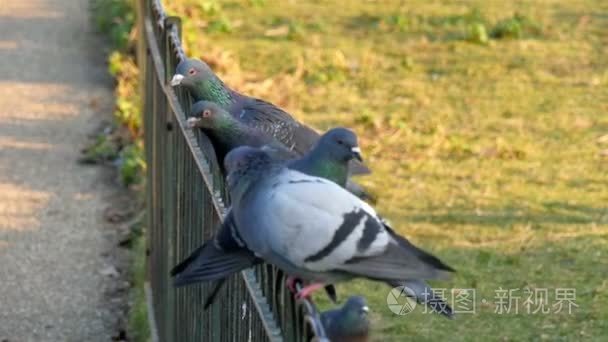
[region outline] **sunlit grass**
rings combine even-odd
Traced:
[[[380,196],[379,211],[388,217],[399,231],[442,257],[459,271],[452,280],[433,284],[443,288],[476,288],[477,296],[476,314],[462,314],[453,322],[417,311],[404,317],[395,316],[386,306],[387,287],[378,283],[358,282],[340,287],[342,299],[352,292],[364,294],[371,300],[375,323],[374,334],[378,340],[534,340],[600,340],[608,337],[608,284],[606,279],[608,244],[608,181],[608,139],[601,137],[608,133],[608,35],[608,3],[599,0],[579,1],[404,1],[231,1],[166,1],[167,8],[184,19],[184,42],[189,54],[206,59],[232,87],[281,105],[303,121],[322,130],[340,124],[357,130],[365,156],[375,174],[359,180]],[[571,314],[494,314],[495,289],[549,288],[575,288],[579,307]],[[487,37],[479,36],[479,27],[483,27]]]

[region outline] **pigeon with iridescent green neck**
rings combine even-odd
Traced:
[[[265,134],[255,127],[250,126],[238,120],[231,115],[219,105],[213,102],[207,101],[197,101],[191,108],[189,117],[187,120],[189,127],[202,129],[210,138],[220,163],[222,166],[225,155],[233,149],[240,146],[245,146],[260,147],[265,145],[276,151],[281,159],[289,159],[297,157],[297,153],[272,136]]]
[[[355,133],[345,128],[334,128],[323,134],[310,151],[303,156],[291,147],[285,145],[273,137],[265,134],[257,129],[247,125],[236,119],[217,104],[207,101],[199,101],[192,106],[188,123],[190,127],[203,129],[209,136],[215,148],[219,162],[223,164],[224,157],[230,151],[240,146],[265,147],[276,159],[294,159],[287,164],[289,168],[303,172],[307,174],[331,180],[346,188],[354,194],[365,199],[374,199],[361,187],[348,179],[353,168],[351,160],[362,161],[357,138]]]
[[[207,64],[200,60],[190,58],[182,61],[177,65],[175,74],[170,82],[172,86],[183,86],[189,91],[196,101],[204,100],[214,102],[239,121],[262,132],[275,138],[286,146],[295,151],[298,155],[302,155],[310,150],[319,138],[319,134],[312,129],[298,122],[288,113],[276,106],[268,102],[241,94],[229,88],[211,69]],[[369,169],[359,161],[353,161],[351,172],[355,174],[366,174],[370,173]]]
[[[349,171],[348,162],[353,159],[361,159],[360,151],[355,133],[345,128],[335,128],[325,133],[311,151],[297,160],[297,154],[272,137],[265,135],[235,119],[215,103],[204,101],[200,101],[192,106],[188,123],[191,127],[201,128],[208,134],[216,148],[221,163],[227,152],[240,146],[264,147],[265,150],[270,149],[274,157],[280,159],[293,159],[287,162],[287,168],[310,175],[328,179],[347,189],[352,193],[363,199],[374,199],[362,187],[348,179]],[[415,298],[419,303],[427,305],[431,310],[451,318],[453,313],[449,305],[422,280],[406,280],[403,284],[411,290],[407,292],[408,296]],[[206,302],[206,307],[212,302],[222,284],[220,282]],[[389,223],[382,218],[383,225],[392,232]],[[190,260],[186,260],[182,263],[188,264]]]
[[[187,122],[190,127],[203,129],[210,138],[215,148],[219,159],[223,164],[225,155],[230,151],[240,146],[262,147],[276,159],[292,160],[286,161],[288,168],[314,176],[326,178],[346,188],[354,194],[362,198],[371,198],[358,184],[348,180],[349,166],[349,161],[354,159],[362,160],[356,135],[350,130],[343,128],[335,128],[325,133],[309,153],[297,160],[298,154],[270,136],[262,134],[254,128],[248,126],[235,119],[216,104],[208,101],[199,101],[193,105]],[[242,248],[226,247],[234,229],[231,222],[231,214],[229,214],[213,244],[205,244],[200,247],[171,271],[171,275],[175,277],[175,286],[182,286],[202,281],[199,270],[204,268],[206,264],[205,260],[219,256],[228,257],[236,250],[237,255],[241,257]],[[204,308],[212,304],[216,296],[224,283],[224,279],[219,279],[205,301]],[[327,289],[330,298],[335,301],[335,290],[330,285]],[[253,258],[249,260],[245,259],[253,265],[261,262],[261,259]]]
[[[231,236],[229,254],[215,244],[208,244],[217,250],[206,257],[196,258],[185,267],[177,266],[183,271],[176,275],[176,285],[222,279],[252,265],[251,256],[276,266],[291,276],[314,282],[298,292],[296,297],[305,298],[313,291],[324,286],[359,277],[385,282],[393,287],[407,279],[432,279],[445,277],[454,271],[439,259],[415,246],[385,225],[374,209],[333,182],[323,178],[311,176],[288,168],[284,162],[275,159],[263,150],[243,145],[231,151],[224,160],[232,203],[230,224],[227,219],[218,236]]]
[[[172,270],[172,275],[176,276],[175,284],[179,286],[191,284],[213,279],[219,280],[211,294],[207,299],[205,307],[212,303],[216,294],[222,286],[225,274],[215,276],[210,279],[206,274],[207,270],[212,269],[220,264],[232,265],[240,269],[255,265],[262,261],[257,257],[247,259],[245,254],[241,254],[244,249],[248,249],[246,243],[241,239],[234,221],[232,209],[219,232],[218,237],[224,237],[223,241],[227,241],[226,236],[241,243],[206,243]],[[424,303],[439,313],[451,317],[451,310],[448,305],[432,293],[432,291],[423,280],[410,279],[390,284],[394,286],[404,285],[412,288],[411,296],[416,298],[420,303]],[[387,223],[377,215],[376,217],[387,234],[405,248],[411,248],[409,242],[397,235]],[[224,160],[227,168],[240,162],[239,158],[232,158],[232,161]],[[233,255],[239,259],[245,261],[245,264],[233,263],[226,260],[233,260]],[[293,168],[287,164],[287,168],[304,176],[304,171]],[[233,182],[234,175],[228,179],[229,184]],[[309,167],[308,163],[303,163],[302,167]],[[300,181],[293,181],[294,187]],[[311,181],[307,179],[301,182],[308,183]],[[340,156],[339,152],[331,155]],[[318,144],[324,143],[322,138]],[[299,160],[305,161],[306,157]],[[438,306],[443,310],[437,310]],[[244,148],[240,146],[237,150]],[[224,246],[235,246],[233,247],[222,247]]]
[[[345,128],[339,127],[330,130],[320,137],[318,142],[309,152],[300,158],[289,162],[287,167],[310,175],[322,177],[333,181],[343,187],[347,187],[349,175],[349,161],[354,159],[362,161],[361,152],[357,137],[354,132]]]

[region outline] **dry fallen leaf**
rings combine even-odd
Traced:
[[[287,25],[282,25],[265,31],[264,35],[268,37],[278,37],[287,36],[289,33],[289,26]]]
[[[597,143],[603,144],[608,143],[608,134],[606,134],[601,136],[597,139]]]
[[[574,121],[574,126],[581,129],[585,129],[590,127],[594,124],[588,119],[583,117],[576,117]]]

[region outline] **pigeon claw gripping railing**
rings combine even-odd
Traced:
[[[279,271],[270,265],[260,265],[230,277],[208,311],[203,309],[204,301],[214,284],[193,285],[182,288],[173,287],[169,272],[172,267],[189,255],[194,249],[213,236],[225,213],[227,198],[223,178],[212,146],[208,138],[200,131],[192,131],[186,124],[186,115],[192,100],[186,92],[168,85],[177,63],[185,58],[180,41],[181,18],[167,16],[158,0],[137,0],[139,40],[137,50],[143,108],[145,152],[147,164],[146,180],[148,280],[146,285],[153,340],[172,341],[327,341],[315,305],[307,300],[297,304],[284,285],[284,280]]]

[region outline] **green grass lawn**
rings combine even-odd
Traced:
[[[349,293],[364,294],[372,304],[375,340],[455,341],[608,340],[608,70],[608,2],[600,0],[488,1],[222,1],[176,0],[164,2],[170,11],[184,18],[184,44],[191,55],[205,58],[232,87],[279,104],[301,120],[321,130],[342,124],[358,132],[365,159],[375,173],[358,180],[380,197],[377,208],[402,233],[439,256],[459,271],[451,280],[432,284],[443,289],[474,288],[476,292],[475,314],[460,314],[453,322],[417,309],[404,317],[393,314],[385,304],[389,290],[385,285],[362,281],[339,286],[342,300]],[[523,305],[526,289],[549,289],[549,306],[556,304],[555,288],[575,288],[577,308],[572,312],[528,313]],[[497,289],[519,289],[519,313],[495,314],[495,298]]]

